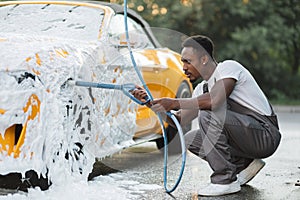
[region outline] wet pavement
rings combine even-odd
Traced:
[[[187,153],[187,157],[185,169],[181,182],[175,191],[171,194],[167,194],[164,189],[163,170],[163,153],[157,149],[155,142],[150,142],[127,149],[119,153],[95,163],[93,172],[90,177],[91,183],[99,181],[109,187],[120,187],[130,194],[130,198],[125,197],[120,199],[149,199],[153,200],[176,199],[183,200],[188,199],[215,200],[279,200],[283,199],[292,200],[300,200],[300,118],[300,114],[297,110],[286,107],[280,107],[278,111],[279,124],[282,134],[282,140],[280,146],[274,155],[264,160],[267,164],[254,179],[245,186],[244,185],[239,193],[217,197],[201,197],[197,195],[197,191],[203,186],[207,185],[210,181],[209,177],[212,172],[207,163],[190,153]],[[168,165],[168,189],[172,188],[178,177],[181,165],[181,155],[170,155]],[[23,193],[20,191],[15,191],[0,189],[0,196],[9,198],[9,193]],[[98,195],[97,191],[102,188],[91,188],[89,192]],[[107,184],[106,179],[110,180],[113,179],[117,186]],[[112,193],[110,199],[119,199],[117,194]],[[41,197],[48,193],[41,193]],[[14,199],[29,199],[31,198],[20,198]],[[193,124],[194,129],[197,124]],[[111,190],[115,192],[120,190]]]
[[[148,143],[130,148],[102,161],[106,165],[110,167],[126,173],[131,173],[131,179],[144,184],[155,184],[161,186],[160,189],[149,190],[138,199],[153,199],[157,200],[164,199],[203,199],[234,200],[246,199],[251,200],[274,200],[281,199],[296,200],[300,199],[300,122],[300,112],[287,112],[280,110],[278,114],[280,128],[282,133],[282,138],[281,143],[275,154],[264,160],[267,163],[257,176],[245,186],[244,185],[239,193],[217,197],[201,197],[197,195],[198,189],[209,183],[209,178],[211,171],[207,163],[190,153],[187,154],[185,170],[181,181],[177,189],[170,195],[165,193],[163,179],[163,154],[156,149],[155,143]],[[181,159],[180,155],[174,155],[169,157],[168,179],[168,189],[172,187],[178,176],[181,164]]]

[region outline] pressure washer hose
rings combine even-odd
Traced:
[[[172,188],[168,190],[167,183],[167,171],[168,151],[168,141],[166,132],[163,121],[161,116],[158,112],[157,114],[158,118],[160,122],[163,133],[164,143],[164,187],[167,193],[171,193],[172,192],[176,189],[180,182],[183,174],[186,160],[186,150],[183,133],[182,129],[176,117],[170,112],[166,112],[167,115],[172,119],[175,124],[177,128],[180,139],[181,146],[182,152],[182,161],[180,173],[176,182]],[[124,19],[126,38],[127,45],[130,55],[131,60],[134,68],[139,78],[151,101],[153,100],[151,93],[144,80],[141,73],[137,67],[131,48],[130,44],[128,31],[127,16],[127,0],[124,0]]]

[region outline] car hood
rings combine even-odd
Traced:
[[[75,80],[82,79],[86,81],[97,81],[102,77],[95,77],[92,69],[98,66],[101,68],[109,63],[106,61],[111,59],[116,53],[114,49],[99,41],[91,41],[69,40],[62,38],[57,38],[33,36],[13,34],[8,34],[4,35],[0,33],[0,57],[2,58],[0,62],[0,77],[4,83],[4,85],[0,90],[12,90],[16,86],[15,88],[20,87],[20,82],[25,79],[31,78],[37,80],[32,84],[39,84],[36,88],[42,88],[50,92],[57,89],[68,80],[71,79]],[[6,84],[9,80],[8,79],[4,80],[3,76],[10,76],[14,78],[15,84]],[[29,88],[26,85],[22,90]]]
[[[70,78],[74,79],[78,75],[82,68],[83,64],[87,62],[85,55],[91,53],[96,45],[70,41],[62,41],[61,39],[53,38],[45,38],[34,36],[12,34],[4,35],[0,35],[0,54],[1,58],[0,65],[0,82],[1,86],[0,90],[3,96],[0,101],[1,109],[12,110],[22,110],[22,106],[26,105],[26,101],[34,94],[37,95],[40,100],[44,93],[56,95],[61,86]],[[3,133],[5,128],[14,123],[20,123],[25,119],[16,119],[9,122],[5,116],[1,115],[2,119],[0,125],[0,133]]]
[[[96,42],[92,42],[68,40],[59,38],[51,38],[34,36],[20,35],[15,34],[11,35],[8,34],[4,36],[0,34],[0,47],[3,51],[0,51],[1,60],[0,65],[0,71],[29,70],[28,65],[33,64],[38,66],[53,65],[54,62],[60,58],[65,58],[66,62],[71,59],[74,59],[74,53],[77,56],[82,56],[81,53],[92,49],[96,47]],[[77,58],[77,64],[82,64]],[[70,55],[70,52],[73,52],[73,55]]]

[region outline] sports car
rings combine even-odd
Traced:
[[[32,170],[54,182],[63,182],[68,178],[77,179],[86,178],[91,171],[95,158],[102,158],[128,147],[146,141],[158,141],[162,137],[160,124],[155,114],[148,107],[138,105],[120,91],[86,87],[80,87],[69,83],[77,80],[95,83],[123,84],[130,83],[141,85],[139,78],[134,70],[128,46],[130,46],[137,66],[142,73],[144,79],[154,98],[159,97],[187,97],[191,95],[192,87],[182,70],[179,54],[165,47],[161,46],[148,25],[138,14],[129,9],[127,15],[129,43],[125,36],[124,19],[124,10],[122,5],[100,2],[40,1],[8,1],[0,3],[0,82],[1,86],[0,111],[0,174],[4,175],[14,172],[24,173]]]

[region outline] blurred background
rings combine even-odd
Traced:
[[[128,0],[128,7],[134,10],[144,18],[148,22],[151,27],[169,30],[164,32],[158,31],[158,40],[173,50],[180,52],[181,41],[177,37],[173,37],[172,31],[188,36],[200,34],[209,36],[215,42],[215,56],[218,62],[227,59],[233,59],[239,61],[252,73],[259,84],[273,104],[300,105],[300,9],[300,0]],[[101,0],[108,2],[115,3],[123,5],[124,0]]]
[[[153,27],[167,28],[188,35],[200,34],[209,36],[215,42],[215,56],[218,62],[227,59],[234,59],[245,65],[254,76],[268,97],[271,99],[272,103],[281,104],[300,104],[300,26],[300,0],[128,0],[128,7],[134,10],[138,13]],[[124,0],[106,0],[109,2],[123,4]],[[165,37],[172,37],[172,35],[166,34]],[[172,49],[172,43],[168,45]],[[159,38],[160,42],[164,38]]]

